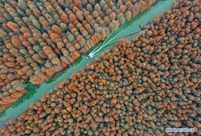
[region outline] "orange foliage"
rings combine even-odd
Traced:
[[[123,5],[121,7],[120,5],[120,10],[122,13],[126,12],[126,7],[127,6]]]
[[[51,50],[49,49],[48,49],[46,50],[44,50],[44,53],[47,55],[55,53]]]
[[[58,25],[53,25],[52,27],[52,31],[53,30],[57,33],[61,33],[61,31],[60,27],[56,26]]]
[[[61,65],[64,69],[65,68],[68,66],[65,62],[62,62]]]
[[[16,99],[20,98],[23,94],[20,92],[16,92],[13,94],[11,94],[11,97]]]
[[[83,26],[87,29],[90,29],[91,28],[90,24],[87,24]]]
[[[11,30],[18,29],[18,25],[16,23],[12,22],[9,21],[7,24],[7,25]]]
[[[79,58],[80,56],[81,55],[77,52],[75,52],[73,53],[76,58]]]
[[[14,46],[19,47],[21,44],[17,36],[12,36],[11,41]]]
[[[30,82],[34,84],[39,84],[47,80],[47,76],[45,76],[45,75],[41,73],[42,74],[39,74],[30,78]]]
[[[60,17],[61,19],[64,23],[68,23],[68,18],[67,13],[66,15],[63,11]]]
[[[51,68],[46,70],[46,75],[49,77],[53,76],[55,73],[53,69]]]
[[[40,16],[41,15],[40,11],[36,8],[33,9],[33,14],[36,16]]]
[[[117,99],[116,98],[112,98],[111,100],[111,104],[116,104],[117,103]]]
[[[15,12],[17,11],[12,8],[7,8],[7,12],[8,10],[10,14],[12,12],[17,13]]]
[[[75,89],[76,87],[72,84],[74,83],[71,83],[68,85],[68,89],[71,90]]]
[[[80,22],[78,20],[74,20],[73,23],[75,25],[76,25]]]
[[[30,43],[26,41],[24,41],[22,42],[23,46],[28,47],[30,47]]]
[[[31,16],[32,15],[32,11],[30,9],[26,9],[26,13],[25,11],[26,15]]]
[[[104,39],[104,35],[102,33],[100,36],[100,40],[103,41]]]
[[[74,0],[75,5],[80,8],[82,7],[82,5],[81,0]]]
[[[5,45],[7,49],[9,49],[13,48],[13,45],[10,43],[6,43]]]
[[[110,8],[111,8],[115,5],[114,4],[111,0],[109,3]]]
[[[0,36],[2,39],[5,35],[6,37],[6,32],[1,29],[0,30]]]
[[[138,47],[143,43],[140,41],[138,41],[134,44]]]
[[[12,55],[16,54],[18,51],[16,48],[13,48],[9,50]]]
[[[73,6],[73,13],[76,13],[79,9],[79,8],[75,6],[74,8]]]
[[[110,68],[109,71],[109,73],[114,73],[114,68]]]
[[[51,33],[50,36],[50,37],[54,42],[58,37],[59,39],[59,35],[56,33]]]
[[[112,9],[107,9],[106,13],[108,16],[111,12],[112,14]]]
[[[69,16],[70,20],[73,21],[77,20],[76,15],[73,13],[72,12]]]
[[[10,29],[7,24],[3,23],[2,26],[5,30],[9,30]]]
[[[22,35],[26,38],[32,37],[31,36],[31,34],[29,33],[25,33]]]
[[[92,36],[91,38],[94,43],[97,44],[99,41],[97,37],[96,36]]]
[[[88,15],[86,20],[89,22],[92,22],[90,21],[94,19],[93,18],[90,14],[89,17]]]
[[[7,60],[11,62],[14,62],[15,60],[15,58],[11,57],[10,56]]]
[[[18,70],[17,73],[17,74],[21,76],[22,75],[24,74],[22,70]]]
[[[20,90],[19,92],[23,93],[23,94],[29,91],[26,90]]]
[[[64,42],[58,42],[57,45],[58,48],[61,49],[65,46],[63,43]]]
[[[52,5],[48,2],[46,2],[44,3],[45,7],[51,6]]]
[[[70,31],[72,29],[76,27],[72,24],[69,24],[68,27]]]
[[[13,62],[7,62],[9,61],[5,62],[5,67],[6,65],[9,69],[10,68],[14,69],[15,67],[15,63]]]
[[[105,12],[101,11],[100,10],[99,15],[101,18],[104,17],[104,13]]]
[[[30,55],[34,55],[35,54],[34,50],[30,50],[28,51]]]
[[[79,41],[84,37],[81,35],[77,35],[76,37],[77,41]]]
[[[31,67],[36,67],[38,65],[35,63],[31,63]]]
[[[24,33],[28,32],[29,34],[29,30],[25,27],[21,27],[20,31],[23,33]]]

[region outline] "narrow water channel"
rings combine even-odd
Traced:
[[[85,68],[86,64],[93,61],[95,57],[100,57],[101,53],[111,48],[113,44],[117,42],[120,38],[124,38],[125,37],[129,39],[131,39],[133,34],[140,31],[139,25],[144,25],[144,26],[151,21],[153,17],[159,14],[164,10],[169,9],[172,3],[176,1],[177,0],[161,0],[157,3],[150,7],[142,13],[139,14],[131,20],[122,25],[117,31],[112,33],[105,43],[107,43],[108,44],[104,44],[104,48],[103,48],[96,53],[94,57],[90,59],[86,59],[88,55],[90,52],[80,58],[75,62],[73,64],[70,68],[64,71],[57,74],[46,82],[40,85],[38,89],[36,89],[30,86],[29,92],[21,98],[11,106],[6,109],[2,112],[0,114],[0,127],[8,120],[15,117],[19,116],[29,105],[32,102],[37,102],[42,96],[45,92],[49,92],[60,82],[61,82],[66,79],[70,78],[71,74],[75,71],[80,71],[84,66]],[[100,44],[95,47],[95,50],[98,46],[102,46]],[[90,50],[94,52],[94,49]]]

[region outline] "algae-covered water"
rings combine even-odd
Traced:
[[[128,36],[132,34],[140,31],[139,25],[144,25],[144,26],[151,21],[153,17],[159,14],[164,10],[169,9],[171,5],[175,0],[161,0],[157,3],[150,7],[142,13],[139,14],[131,20],[122,25],[116,32],[111,33],[104,43],[105,44],[99,44],[93,49],[88,53],[80,58],[75,62],[73,64],[70,68],[64,71],[59,73],[52,77],[46,82],[40,85],[36,90],[33,86],[29,88],[29,92],[22,97],[16,102],[11,106],[6,109],[2,112],[0,114],[0,127],[8,120],[15,117],[19,116],[29,105],[32,102],[37,102],[42,96],[45,92],[49,92],[60,82],[61,82],[66,79],[70,78],[71,74],[75,71],[80,71],[84,66],[85,68],[86,64],[93,61],[95,57],[100,57],[101,53],[108,49],[110,49],[114,43],[115,43],[121,38],[125,37],[130,39],[133,36]],[[88,55],[91,51],[95,52],[97,49],[98,51],[94,54],[96,55],[91,59],[86,59]],[[101,50],[99,50],[98,49],[101,47]]]

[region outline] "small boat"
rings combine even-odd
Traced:
[[[140,29],[143,30],[146,28],[142,25],[139,25]]]
[[[90,54],[87,56],[87,59],[91,59],[93,56],[94,55]]]

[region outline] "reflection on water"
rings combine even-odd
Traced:
[[[1,122],[3,117],[8,115],[6,114],[8,113],[7,110],[12,107],[13,108],[18,108],[16,107],[20,106],[20,104],[24,102],[28,99],[32,98],[33,96],[36,92],[36,88],[32,86],[33,87],[29,87],[28,89],[29,91],[25,94],[27,95],[23,95],[17,102],[13,103],[11,107],[9,107],[5,110],[1,112],[0,113],[0,124]]]

